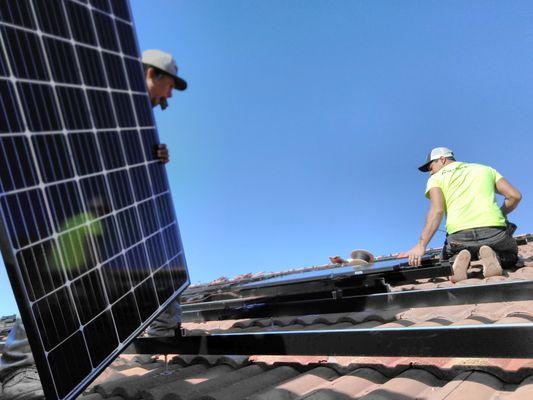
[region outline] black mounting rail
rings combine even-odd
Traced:
[[[308,276],[300,274],[295,274],[281,281],[269,279],[263,281],[238,285],[211,296],[214,300],[208,303],[225,305],[222,308],[234,301],[236,305],[240,299],[254,299],[254,304],[260,299],[267,301],[274,299],[276,303],[281,303],[293,301],[321,300],[333,297],[338,298],[349,296],[377,293],[385,293],[391,291],[389,284],[401,282],[413,281],[417,279],[432,278],[451,275],[451,264],[447,261],[441,261],[435,258],[424,258],[422,266],[418,267],[409,266],[407,262],[400,262],[395,264],[376,267],[372,264],[354,267],[350,266],[344,268],[340,273],[338,269],[329,270],[318,276]],[[202,307],[203,302],[184,305],[184,311],[196,311],[196,306]]]
[[[210,355],[285,355],[360,356],[454,357],[508,358],[533,358],[533,324],[522,324],[496,325],[489,325],[403,328],[300,331],[291,331],[232,334],[215,334],[207,336],[191,336],[168,338],[144,338],[136,339],[131,346],[126,349],[125,354],[187,354]]]
[[[257,297],[182,305],[184,322],[218,320],[242,318],[254,318],[319,314],[362,311],[366,309],[378,309],[382,311],[405,308],[428,307],[443,305],[456,305],[529,300],[533,299],[533,281],[517,281],[489,284],[465,286],[456,286],[423,290],[414,290],[361,295],[347,295],[341,291],[328,292],[322,297],[307,299],[292,300],[285,297]]]

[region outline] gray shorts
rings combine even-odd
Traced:
[[[499,257],[502,267],[507,268],[513,268],[516,264],[518,257],[518,246],[509,229],[505,227],[483,227],[465,230],[454,233],[447,236],[443,249],[442,258],[449,259],[460,252],[461,250],[466,249],[470,252],[473,260],[478,259],[478,253],[481,246],[486,245],[492,248]]]

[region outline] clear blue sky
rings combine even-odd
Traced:
[[[256,271],[272,271],[325,263],[329,255],[348,255],[353,248],[366,248],[377,254],[407,250],[417,241],[428,206],[423,194],[427,177],[416,169],[432,146],[452,147],[458,159],[492,165],[521,190],[525,198],[511,219],[519,225],[519,232],[533,232],[531,161],[533,114],[533,3],[529,1],[232,1],[179,1],[133,0],[132,7],[142,49],[159,48],[173,53],[190,88],[184,93],[175,93],[166,112],[155,111],[161,139],[172,152],[168,170],[192,282]],[[0,267],[1,315],[16,311],[4,270]],[[439,247],[445,235],[439,231],[430,245]]]

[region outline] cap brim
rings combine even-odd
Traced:
[[[418,168],[420,170],[418,171],[425,172],[429,172],[429,165],[430,165],[432,161],[430,161],[426,163]]]
[[[181,78],[177,76],[174,76],[175,85],[175,89],[178,90],[183,91],[187,89],[187,82]]]

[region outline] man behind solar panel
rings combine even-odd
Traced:
[[[9,333],[0,361],[0,399],[5,400],[15,399],[24,400],[43,399],[44,396],[24,327],[19,318]],[[96,241],[103,233],[103,228],[98,220],[99,216],[105,214],[107,205],[99,198],[93,198],[88,206],[87,212],[81,212],[67,218],[62,224],[58,245],[49,250],[48,261],[51,265],[59,265],[63,259],[63,264],[75,269],[82,269],[94,262],[93,253],[89,248],[89,237],[93,237]],[[182,91],[188,87],[186,81],[177,76],[178,69],[175,61],[171,55],[159,50],[148,50],[143,53],[142,58],[148,92],[153,107],[160,105],[164,111],[168,106],[167,99],[171,97],[174,89]],[[152,324],[147,331],[149,335],[158,336],[173,336],[179,329],[181,321],[181,308],[177,300],[169,306]],[[169,162],[169,154],[165,145],[160,143],[155,150],[155,156],[163,163]],[[84,227],[76,229],[80,224]]]

